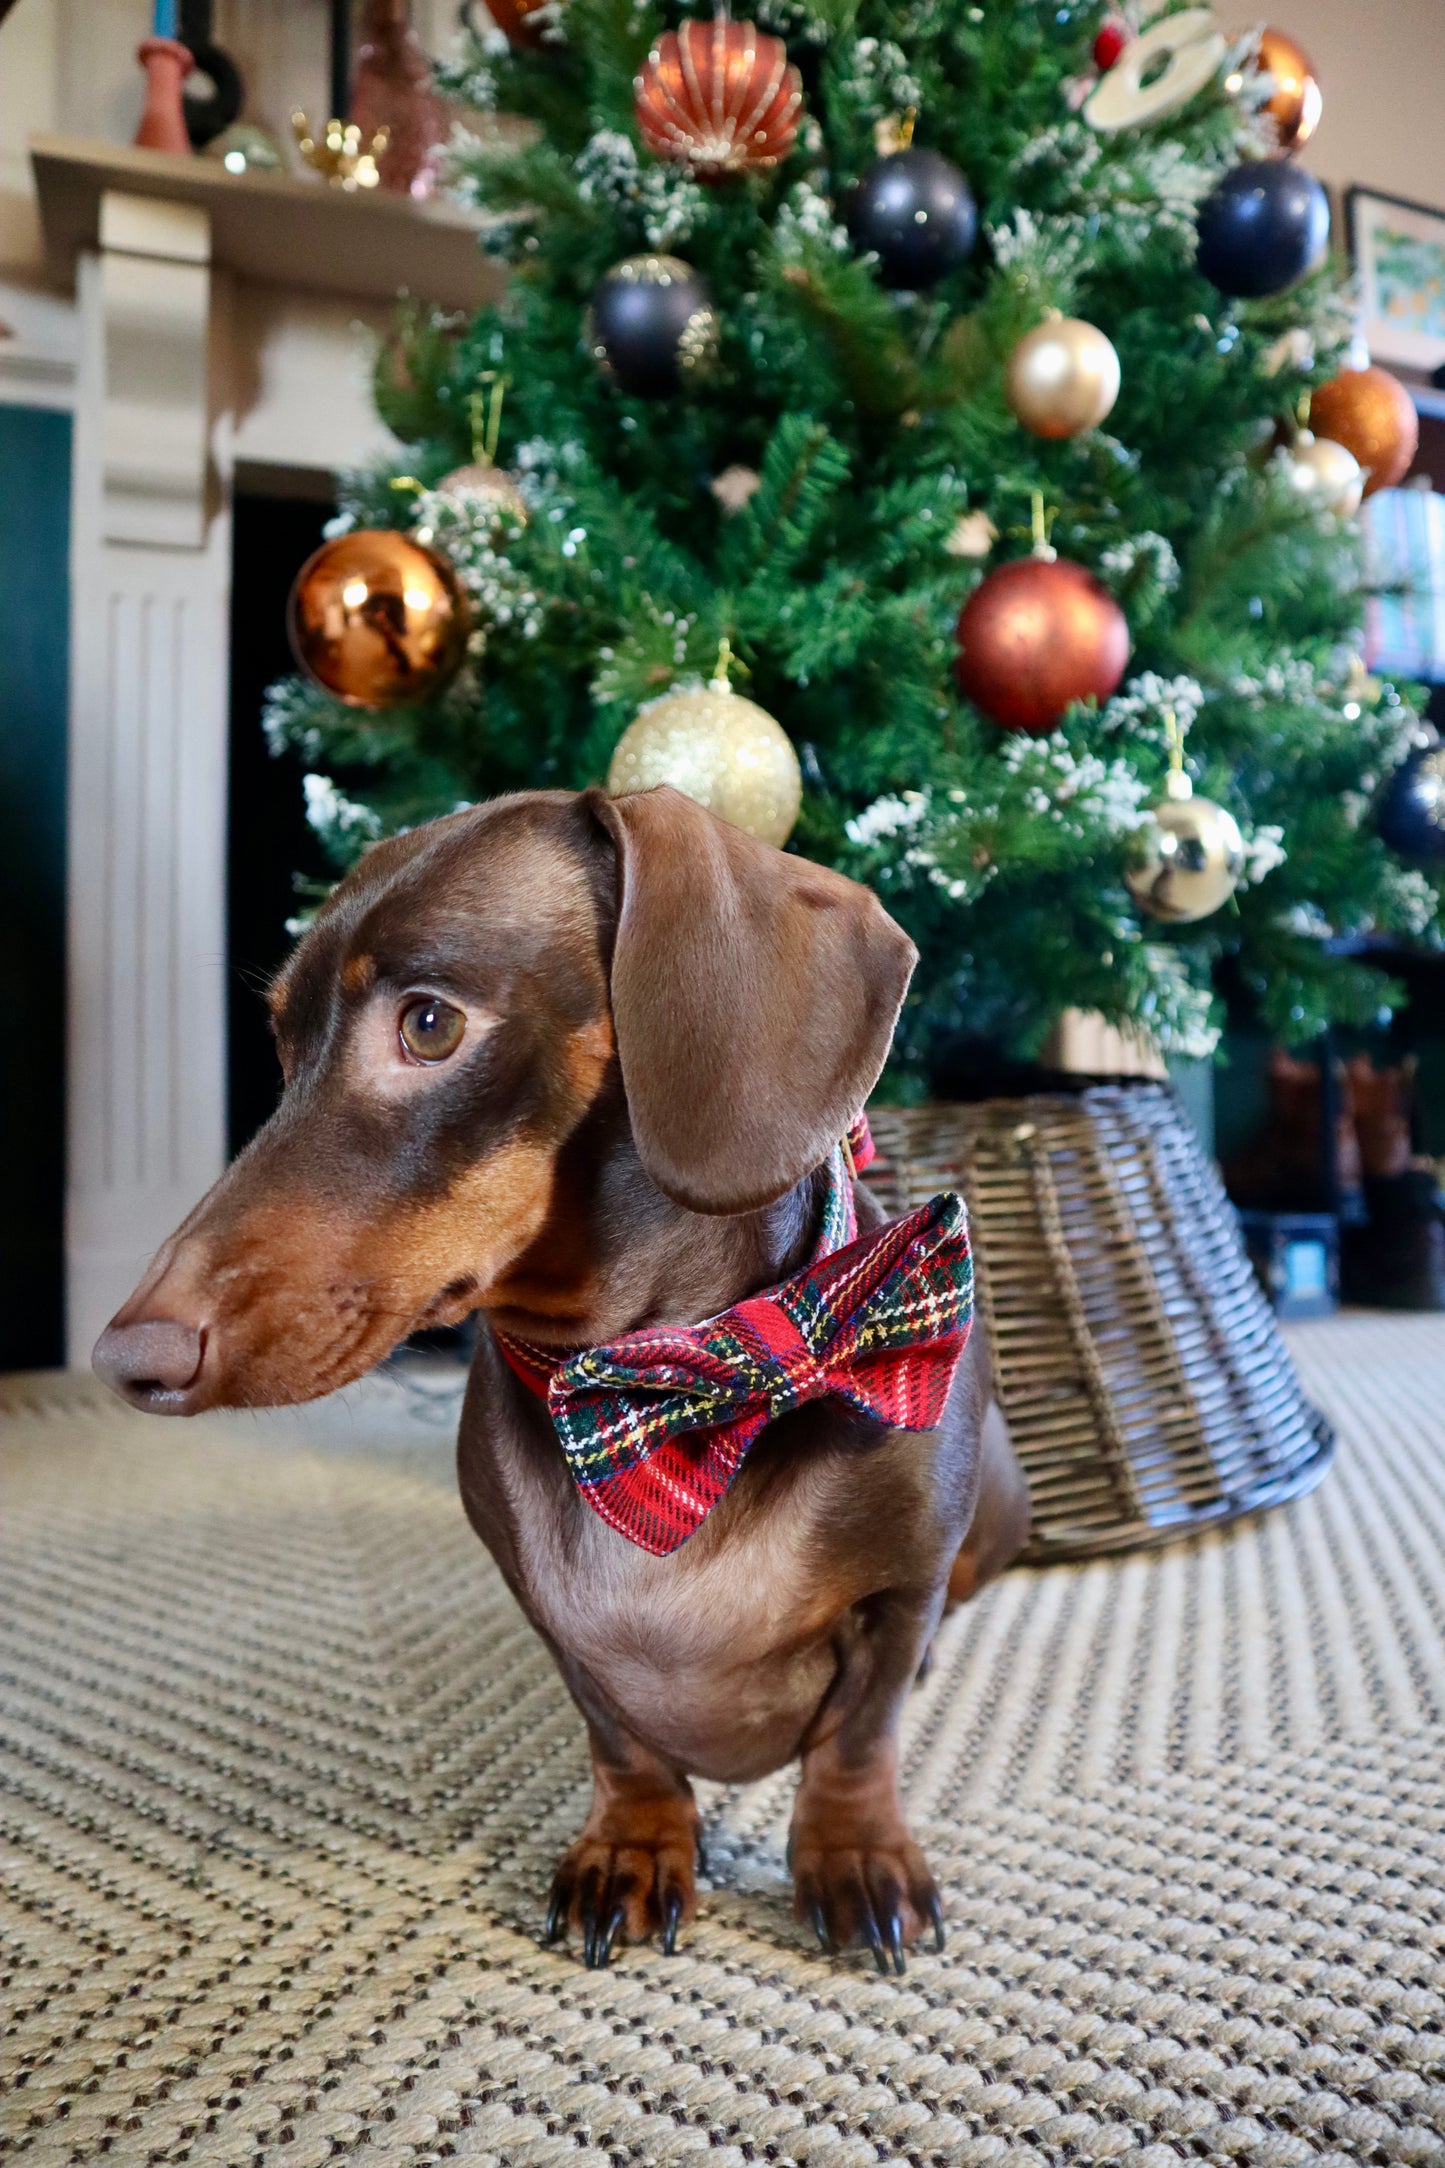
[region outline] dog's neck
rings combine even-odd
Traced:
[[[490,1289],[484,1313],[508,1334],[544,1347],[566,1348],[602,1344],[649,1323],[697,1323],[793,1273],[807,1260],[816,1234],[823,1193],[823,1171],[813,1172],[780,1199],[757,1211],[728,1217],[693,1213],[662,1194],[640,1163],[620,1087],[603,1095],[559,1155],[551,1207],[544,1227],[526,1252]]]

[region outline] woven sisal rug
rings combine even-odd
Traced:
[[[6,1443],[4,1607],[8,1938],[4,2134],[16,2160],[308,2164],[337,2159],[555,2164],[908,2163],[1445,2161],[1445,1322],[1351,1318],[1296,1333],[1304,1379],[1341,1428],[1340,1463],[1315,1497],[1217,1537],[1118,1562],[1018,1573],[943,1628],[935,1670],[909,1712],[907,1796],[948,1898],[949,1949],[913,1957],[905,1981],[818,1956],[792,1920],[781,1858],[789,1783],[705,1792],[712,1868],[702,1915],[678,1957],[629,1950],[603,1975],[536,1945],[547,1875],[587,1798],[582,1725],[461,1514],[450,1465],[455,1396],[435,1380],[377,1380],[313,1411],[168,1424],[126,1415],[85,1382],[15,1378],[0,1386]]]

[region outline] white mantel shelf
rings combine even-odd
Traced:
[[[69,288],[81,252],[99,245],[102,198],[113,192],[194,208],[209,219],[212,262],[247,281],[358,300],[387,301],[404,292],[448,308],[473,309],[498,288],[498,270],[481,256],[477,242],[484,220],[443,199],[421,203],[379,190],[347,192],[320,181],[267,173],[230,174],[215,160],[45,135],[30,142],[50,275]]]

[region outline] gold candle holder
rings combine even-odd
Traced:
[[[306,112],[298,110],[291,117],[299,155],[329,184],[348,191],[376,188],[380,182],[380,161],[389,143],[389,130],[382,128],[366,138],[357,124],[330,117],[319,132],[314,132]]]

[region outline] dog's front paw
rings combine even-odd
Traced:
[[[584,1962],[594,1968],[607,1967],[617,1943],[638,1942],[658,1933],[665,1955],[674,1953],[679,1926],[692,1920],[696,1912],[695,1872],[701,1856],[697,1811],[689,1797],[667,1796],[611,1803],[604,1812],[595,1808],[581,1836],[565,1853],[554,1876],[543,1938],[549,1944],[564,1938],[571,1926],[582,1935]]]
[[[832,1953],[860,1942],[870,1949],[880,1972],[887,1973],[890,1955],[895,1973],[905,1972],[905,1947],[930,1930],[937,1949],[943,1949],[945,1934],[941,1901],[925,1856],[902,1825],[881,1831],[875,1827],[852,1829],[842,1821],[794,1826],[790,1850],[798,1918],[812,1927],[824,1949]]]

